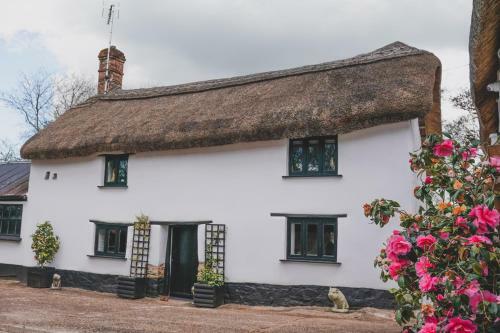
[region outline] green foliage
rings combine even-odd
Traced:
[[[150,228],[150,224],[149,217],[143,214],[136,216],[136,220],[134,223],[134,228],[137,230],[146,230]]]
[[[207,246],[206,253],[208,254],[207,259],[202,269],[198,271],[197,278],[197,282],[207,284],[211,286],[220,286],[224,285],[223,275],[217,272],[217,261],[212,258],[211,255],[212,251],[211,250],[211,246]]]
[[[31,235],[32,239],[32,243],[31,248],[35,254],[35,259],[40,267],[43,267],[47,264],[53,261],[55,256],[59,249],[60,245],[59,237],[54,234],[53,228],[49,221],[37,225],[36,231]]]

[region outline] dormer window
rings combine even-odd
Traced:
[[[337,136],[333,136],[331,137],[325,137],[298,139],[294,139],[290,140],[289,155],[289,176],[314,176],[337,175],[338,169]]]
[[[128,161],[128,155],[123,154],[121,155],[105,155],[105,165],[104,186],[127,187]]]

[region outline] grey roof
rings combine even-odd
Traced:
[[[27,199],[30,170],[31,162],[9,162],[7,163],[0,163],[0,201],[23,201]]]

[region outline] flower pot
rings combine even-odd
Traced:
[[[200,307],[215,308],[223,304],[224,304],[224,286],[211,286],[207,284],[201,283],[194,283],[193,300],[193,305]]]
[[[47,288],[51,287],[53,275],[55,274],[55,267],[32,267],[28,269],[27,276],[27,283],[28,287],[37,288]]]
[[[123,276],[118,277],[117,295],[122,298],[135,299],[144,298],[146,290],[146,279],[144,278],[129,277]]]

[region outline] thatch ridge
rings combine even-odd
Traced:
[[[285,138],[338,134],[381,124],[401,121],[424,116],[432,110],[435,97],[435,86],[439,84],[440,62],[433,54],[396,42],[380,49],[349,59],[279,71],[165,87],[114,91],[107,95],[97,95],[85,103],[68,111],[56,121],[26,142],[21,151],[23,157],[34,159],[63,158],[74,156],[83,156],[112,151],[139,152],[222,145],[240,142],[269,140]]]

